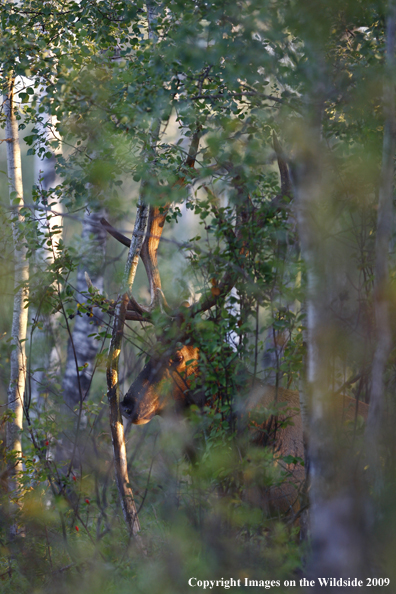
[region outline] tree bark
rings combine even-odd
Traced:
[[[60,356],[55,337],[59,321],[60,312],[51,316],[41,314],[39,305],[31,313],[32,327],[28,373],[27,406],[33,405],[30,416],[40,415],[45,403],[43,395],[49,391],[51,382],[50,376],[55,374],[59,377],[60,369]],[[50,190],[59,184],[60,180],[55,170],[56,160],[55,154],[51,151],[51,158],[41,158],[36,151],[35,158],[35,178],[40,197],[35,210],[35,214],[38,222],[38,231],[42,234],[50,234],[56,231],[55,235],[51,236],[51,246],[42,247],[36,251],[34,278],[38,272],[38,278],[41,278],[41,271],[54,262],[57,252],[57,245],[62,236],[63,221],[62,216],[63,208],[58,195]],[[51,140],[51,131],[54,123],[51,115],[41,114],[42,121],[37,122],[36,126],[40,129],[47,143]],[[49,202],[51,202],[51,209],[60,214],[53,214],[47,211]],[[41,98],[45,97],[44,91]]]
[[[124,430],[120,410],[120,401],[118,377],[119,359],[122,343],[123,331],[128,301],[132,293],[132,289],[147,226],[149,211],[149,207],[145,200],[145,196],[147,184],[144,180],[141,185],[134,228],[125,268],[122,291],[118,298],[118,303],[115,313],[107,366],[107,381],[110,422],[114,454],[116,481],[125,521],[130,532],[135,538],[142,551],[146,554],[144,546],[139,535],[140,525],[131,485],[129,481]],[[155,34],[151,28],[156,15],[155,6],[148,1],[146,5],[147,11],[148,33],[149,38],[155,43]],[[151,140],[149,150],[153,150],[157,141],[160,129],[160,120],[154,120],[150,133]]]
[[[13,211],[12,221],[14,252],[14,285],[15,291],[11,335],[13,348],[10,360],[10,381],[8,391],[8,408],[13,414],[13,418],[8,421],[6,429],[6,446],[9,457],[8,468],[8,488],[10,492],[16,491],[13,496],[19,492],[18,475],[22,470],[22,455],[21,434],[23,427],[23,414],[26,373],[26,364],[25,343],[27,331],[28,313],[26,302],[29,296],[29,267],[27,259],[27,250],[24,244],[21,229],[24,219],[21,209],[24,205],[20,146],[18,134],[18,124],[15,117],[14,90],[14,79],[10,78],[8,93],[4,97],[4,106],[6,118],[7,162],[11,207]]]
[[[138,534],[140,527],[137,511],[128,474],[126,449],[124,431],[120,410],[120,401],[118,377],[119,358],[121,350],[124,325],[127,305],[135,276],[143,241],[149,213],[149,206],[145,204],[142,195],[142,190],[138,204],[136,219],[124,275],[124,286],[128,290],[118,298],[118,303],[115,312],[111,343],[110,342],[107,370],[107,379],[110,422],[114,454],[116,482],[119,494],[125,521],[131,534],[137,538],[137,542],[144,552],[144,547]]]
[[[321,140],[321,101],[319,96],[316,114],[307,113],[304,132],[304,140],[300,142],[300,150],[296,157],[293,177],[299,235],[302,255],[306,266],[306,324],[307,360],[306,395],[309,401],[308,463],[311,484],[310,491],[310,529],[312,548],[309,572],[313,577],[333,577],[364,576],[366,569],[366,540],[364,518],[364,500],[351,456],[339,438],[331,395],[331,356],[340,339],[331,306],[336,281],[332,264],[331,244],[328,239],[331,235],[323,204],[331,200],[332,190],[331,180],[327,174],[329,170]],[[315,592],[324,589],[317,585]]]
[[[392,337],[388,295],[389,287],[389,247],[392,231],[393,209],[394,171],[395,139],[395,47],[396,25],[396,0],[390,0],[386,31],[386,64],[384,76],[384,97],[383,104],[385,117],[383,143],[382,161],[377,218],[374,300],[376,327],[376,346],[374,356],[371,380],[370,406],[366,434],[366,438],[370,475],[374,482],[375,489],[378,491],[381,482],[380,471],[379,449],[381,441],[384,406],[384,374],[386,365],[392,345]]]
[[[109,359],[107,373],[108,396],[110,412],[110,424],[114,453],[116,482],[119,494],[125,521],[131,534],[135,537],[140,530],[140,525],[138,517],[132,489],[129,481],[124,430],[120,410],[119,386],[118,381],[118,368],[126,310],[129,298],[126,292],[118,304],[116,309],[111,342],[109,352]]]

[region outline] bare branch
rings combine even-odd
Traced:
[[[107,232],[123,245],[129,248],[131,243],[131,240],[118,231],[103,217],[100,220],[101,225],[104,227]]]
[[[124,325],[129,298],[126,292],[117,306],[109,352],[109,360],[107,370],[107,376],[108,396],[110,411],[110,425],[112,436],[114,455],[116,480],[125,520],[131,533],[136,537],[140,530],[140,526],[132,490],[130,486],[128,475],[126,449],[125,445],[124,430],[119,407],[120,401],[119,394],[118,371],[118,364],[121,347]],[[139,544],[142,546],[140,539],[138,539]]]

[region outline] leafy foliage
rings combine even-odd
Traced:
[[[380,0],[306,1],[158,2],[29,0],[18,2],[2,2],[0,62],[4,81],[11,71],[16,78],[19,127],[28,148],[26,158],[55,159],[60,185],[46,190],[38,180],[24,209],[19,240],[27,245],[31,271],[29,307],[35,312],[30,321],[28,376],[44,372],[40,402],[32,402],[29,380],[25,403],[26,431],[23,436],[24,468],[19,494],[2,493],[0,574],[5,592],[100,591],[184,592],[189,577],[209,575],[211,580],[238,571],[236,578],[287,579],[298,574],[302,556],[297,546],[297,529],[286,525],[263,508],[262,491],[288,481],[291,473],[274,464],[274,452],[239,440],[235,410],[252,385],[266,379],[286,388],[297,388],[303,370],[305,273],[297,238],[295,198],[280,186],[275,162],[282,157],[274,147],[274,132],[282,139],[283,157],[293,176],[293,149],[311,143],[304,130],[306,110],[320,108],[329,192],[317,215],[329,234],[325,238],[335,253],[330,266],[339,270],[337,286],[328,287],[343,336],[333,357],[332,385],[365,399],[369,391],[369,363],[373,349],[373,318],[372,307],[375,228],[383,123],[381,103],[384,59],[384,6]],[[104,210],[120,229],[135,215],[138,187],[148,203],[164,208],[171,203],[166,222],[170,230],[159,261],[165,273],[165,290],[175,311],[191,285],[196,295],[215,297],[215,304],[203,317],[186,318],[184,329],[200,348],[200,376],[190,389],[204,392],[205,407],[190,409],[189,424],[153,421],[148,427],[133,431],[128,444],[131,475],[149,555],[144,560],[124,528],[113,477],[112,457],[104,393],[104,364],[125,254],[110,245],[106,265],[106,295],[90,285],[81,296],[75,290],[77,269],[90,254],[81,253],[76,238],[83,212]],[[62,406],[61,381],[66,350],[77,316],[94,317],[99,310],[106,316],[101,326],[91,330],[101,347],[89,393],[79,405],[77,434],[67,424]],[[150,354],[156,339],[177,340],[177,331],[158,311],[155,328],[126,324],[121,381],[124,391]],[[1,284],[4,295],[0,318],[10,320],[9,260],[13,258],[8,236],[4,234]],[[8,501],[18,503],[21,535],[12,542],[6,534],[13,520],[6,506]],[[2,402],[8,378],[9,342],[0,342]],[[191,141],[198,129],[202,134],[195,169],[186,164]],[[17,218],[4,200],[1,207],[1,228]],[[56,346],[60,357],[43,368],[39,356]],[[58,446],[72,435],[72,457],[63,461]],[[60,200],[64,209],[64,230],[51,224]],[[138,276],[133,294],[147,298],[143,277]],[[231,278],[234,289],[226,294],[221,291],[223,278]],[[4,464],[16,455],[1,445]],[[303,460],[288,457],[283,466],[300,466]],[[2,430],[10,419],[6,409],[1,419]],[[1,322],[1,332],[9,332],[9,324]],[[85,370],[76,363],[77,376]]]

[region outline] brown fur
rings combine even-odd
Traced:
[[[298,392],[259,384],[251,393],[239,412],[240,425],[248,429],[250,447],[259,446],[269,446],[273,448],[275,465],[282,469],[287,478],[282,484],[257,490],[254,486],[246,492],[254,500],[261,500],[260,504],[283,513],[290,511],[296,512],[299,507],[299,496],[304,487],[306,472],[302,462],[304,458],[303,429]],[[145,367],[128,391],[121,404],[121,413],[135,424],[143,424],[149,422],[153,416],[160,414],[167,408],[181,409],[191,404],[189,389],[192,375],[197,374],[199,353],[197,348],[185,345],[176,351],[164,351],[161,356],[154,356]],[[359,402],[356,410],[357,401],[347,396],[336,395],[332,397],[336,417],[340,425],[352,423],[358,415],[367,420],[368,408],[366,404]]]
[[[284,458],[289,456],[304,461],[303,427],[300,409],[299,392],[290,390],[260,385],[250,395],[245,409],[250,422],[251,439],[254,443],[273,446],[275,463],[279,465],[289,476],[281,486],[270,488],[267,494],[267,504],[281,512],[297,511],[299,507],[299,496],[304,489],[306,478],[306,468],[300,463],[285,463]],[[347,396],[335,394],[331,396],[335,414],[335,419],[338,427],[347,426],[353,428],[355,421],[361,418],[367,421],[368,411],[368,405]],[[262,409],[265,420],[256,414]],[[278,413],[270,416],[268,411]]]

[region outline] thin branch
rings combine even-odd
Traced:
[[[131,244],[131,240],[124,235],[118,231],[103,217],[100,220],[101,225],[104,227],[107,232],[123,245],[129,248]]]
[[[136,537],[140,546],[144,550],[141,540],[137,537],[140,527],[135,503],[128,475],[126,450],[124,432],[119,405],[119,395],[118,368],[126,311],[128,300],[128,295],[124,294],[122,300],[117,306],[114,320],[113,331],[109,351],[109,355],[107,373],[108,398],[110,411],[110,426],[111,430],[114,454],[116,481],[121,501],[124,517],[131,534]]]

